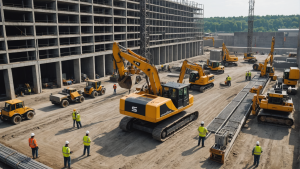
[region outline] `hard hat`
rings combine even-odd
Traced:
[[[229,75],[228,74],[228,76],[229,76]]]
[[[204,124],[204,121],[202,121],[201,124]]]
[[[73,111],[76,111],[76,109],[73,109]]]
[[[257,141],[256,144],[259,145],[259,141]]]
[[[35,136],[35,134],[33,133],[31,133],[31,136]]]
[[[89,131],[86,131],[86,134],[89,134]]]
[[[66,141],[65,144],[69,144],[69,141]]]

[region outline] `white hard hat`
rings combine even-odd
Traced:
[[[201,124],[204,124],[204,121],[202,121]]]
[[[89,131],[86,131],[86,134],[89,134]]]
[[[259,141],[257,141],[256,144],[259,145]]]
[[[31,133],[31,136],[35,136],[35,134],[33,133]]]
[[[66,141],[65,144],[69,144],[69,141]]]

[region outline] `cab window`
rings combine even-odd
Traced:
[[[101,80],[100,82],[97,82],[97,88],[99,88],[101,84]]]
[[[183,89],[180,89],[179,92],[179,99],[183,99]]]
[[[177,94],[176,89],[171,89],[170,92],[170,98],[172,99],[176,99]]]
[[[11,111],[10,110],[11,105],[7,103],[5,103],[4,111],[5,110],[7,112]]]
[[[93,84],[94,83],[90,82],[85,83],[88,85],[86,86],[92,86],[93,88]]]
[[[164,87],[163,90],[163,97],[169,97],[169,88],[168,87]]]
[[[184,99],[188,98],[187,89],[187,87],[185,87],[184,90]]]
[[[16,109],[21,108],[23,108],[23,103],[21,102],[16,104]]]
[[[10,105],[10,111],[16,110],[15,109],[15,105]]]

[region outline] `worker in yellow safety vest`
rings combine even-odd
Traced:
[[[202,147],[206,147],[204,145],[205,138],[208,132],[208,130],[204,127],[204,123],[202,120],[201,125],[198,129],[199,134],[198,147],[200,144],[201,139],[202,141]]]
[[[254,164],[252,164],[258,166],[259,165],[259,161],[261,153],[263,152],[261,146],[259,146],[259,141],[257,141],[256,144],[257,145],[253,148],[252,155],[254,155]]]
[[[84,147],[83,155],[84,157],[85,153],[87,149],[87,156],[90,156],[90,146],[91,140],[89,136],[89,131],[86,131],[86,135],[83,137],[83,141]]]
[[[76,109],[73,109],[72,117],[73,121],[73,127],[75,127],[76,119]]]
[[[79,113],[77,111],[76,114],[76,119],[77,127],[78,129],[82,127],[81,121],[81,117]],[[79,128],[79,126],[80,126],[80,127]]]
[[[231,86],[231,78],[228,74],[228,77],[226,79],[227,85],[230,86]]]
[[[64,168],[66,168],[66,164],[68,163],[68,169],[72,168],[71,167],[71,161],[70,154],[74,153],[70,150],[69,145],[69,141],[66,141],[65,144],[66,145],[62,147],[62,151],[64,158]]]
[[[248,79],[250,82],[251,78],[251,71],[249,71],[248,74]]]

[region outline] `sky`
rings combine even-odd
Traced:
[[[210,17],[215,17],[219,16],[223,17],[242,16],[248,16],[249,4],[248,5],[249,0],[191,0],[204,5],[204,16],[205,18]],[[300,14],[300,0],[256,0],[255,3],[254,15],[258,15],[262,16],[269,15],[287,15]]]

